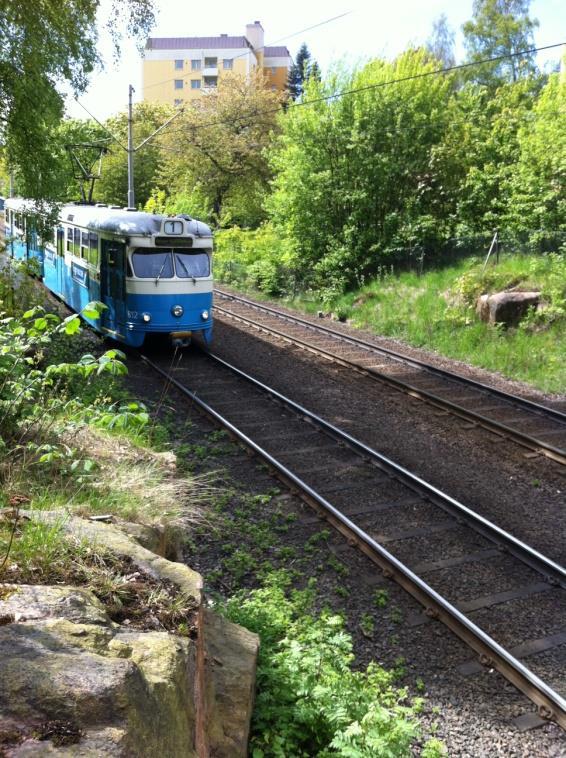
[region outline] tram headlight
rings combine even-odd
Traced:
[[[183,307],[180,305],[176,305],[171,308],[172,315],[179,318],[183,315],[184,311]]]
[[[151,315],[148,313],[143,313],[142,315],[142,319],[145,323],[149,323],[151,320]]]
[[[209,317],[209,311],[205,309],[206,310],[203,310],[201,314],[201,318],[206,321]]]

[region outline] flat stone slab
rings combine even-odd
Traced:
[[[158,579],[167,580],[174,584],[183,594],[194,599],[194,607],[199,607],[202,601],[202,576],[184,564],[168,560],[145,548],[115,525],[91,521],[72,516],[65,516],[59,511],[20,511],[23,515],[37,521],[52,524],[60,524],[64,532],[86,542],[91,546],[101,545],[119,557],[127,557],[141,570]]]

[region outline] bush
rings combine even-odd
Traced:
[[[344,619],[325,611],[318,615],[313,613],[314,593],[312,588],[300,591],[290,591],[290,576],[282,571],[269,575],[261,589],[240,593],[228,601],[224,611],[230,619],[259,634],[261,641],[258,666],[257,695],[250,746],[252,758],[318,756],[380,757],[409,755],[419,730],[415,717],[421,702],[409,702],[405,690],[394,687],[392,674],[372,662],[365,671],[352,671],[352,640],[344,628]],[[432,746],[429,756],[442,754]]]
[[[215,275],[221,281],[259,290],[270,295],[281,295],[294,293],[297,286],[297,260],[293,243],[287,238],[272,224],[266,222],[256,230],[243,230],[237,227],[217,232],[215,236]]]

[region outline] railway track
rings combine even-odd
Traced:
[[[537,705],[539,715],[524,713],[520,726],[526,727],[551,719],[566,730],[566,701],[562,689],[566,689],[560,673],[546,671],[545,664],[537,664],[538,654],[564,651],[566,632],[563,621],[566,609],[566,570],[535,550],[354,437],[212,354],[194,354],[185,365],[163,368],[146,357],[142,359],[249,450],[260,457],[287,486],[317,512],[312,520],[325,519],[377,565],[384,575],[396,581],[420,603],[424,610],[408,620],[409,625],[429,624],[433,618],[442,622],[472,649],[477,657],[461,665],[461,676],[472,676],[485,666],[496,669]],[[486,628],[473,620],[487,610],[496,608],[498,620]]]
[[[500,390],[472,379],[414,359],[363,339],[224,291],[215,289],[215,294],[231,303],[231,309],[215,304],[215,312],[225,318],[242,324],[315,354],[388,387],[433,406],[442,414],[450,414],[464,421],[468,428],[482,427],[502,439],[511,440],[527,449],[532,456],[542,455],[562,465],[566,465],[566,416],[564,412]],[[261,319],[251,317],[250,313],[260,314]]]

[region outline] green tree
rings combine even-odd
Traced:
[[[51,198],[58,201],[76,201],[81,200],[81,181],[76,178],[79,174],[77,167],[72,165],[68,146],[94,144],[102,146],[108,145],[111,139],[103,128],[94,121],[77,119],[64,119],[52,132],[50,136],[50,145],[52,152],[52,187]],[[94,168],[98,168],[98,162],[99,150],[95,148],[84,148],[76,147],[75,152],[81,162],[89,168],[96,162]]]
[[[426,46],[433,57],[437,60],[446,68],[454,66],[456,61],[454,48],[455,42],[455,33],[449,26],[446,14],[442,12],[433,22],[433,26],[431,34],[427,41]]]
[[[494,93],[490,88],[469,82],[459,90],[448,106],[448,126],[440,149],[442,165],[450,167],[446,184],[455,200],[453,233],[460,238],[479,234],[492,234],[497,229],[508,228],[511,187],[516,173],[520,150],[518,140],[518,132],[532,116],[531,110],[538,93],[538,80],[524,79],[519,82],[502,85]]]
[[[103,158],[101,177],[96,186],[95,194],[98,199],[105,202],[124,206],[127,202],[128,178],[127,154],[122,146],[127,144],[128,112],[122,112],[108,119],[105,123],[106,129],[120,141],[121,145],[116,142],[110,142],[108,154]],[[163,163],[163,153],[159,139],[155,138],[148,141],[134,156],[134,183],[136,204],[142,206],[147,202],[155,185]],[[171,116],[173,111],[171,107],[147,102],[142,102],[135,105],[133,111],[133,125],[134,145],[137,146],[157,129]],[[175,128],[173,121],[171,128]]]
[[[537,72],[534,54],[515,56],[518,52],[534,48],[534,31],[538,26],[538,21],[528,16],[530,0],[473,0],[473,18],[462,26],[468,62],[474,62],[487,58],[502,56],[514,56],[469,69],[469,76],[478,82],[494,88],[506,82],[515,82],[520,78]]]
[[[431,244],[447,235],[447,220],[454,202],[439,180],[444,174],[437,152],[444,136],[447,105],[452,93],[452,77],[419,77],[436,69],[437,64],[425,50],[410,50],[391,62],[375,60],[353,75],[339,69],[322,83],[309,79],[306,90],[307,99],[329,98],[307,108],[290,108],[282,118],[283,132],[272,160],[275,172],[274,191],[268,205],[275,220],[297,244],[303,277],[318,286],[339,291],[373,273],[399,249]],[[337,98],[331,96],[337,91],[360,89],[357,93]],[[392,85],[391,80],[410,79]]]
[[[303,43],[298,52],[295,60],[290,69],[288,77],[287,88],[291,99],[296,100],[302,96],[304,90],[305,82],[311,77],[320,80],[321,76],[319,67],[317,62],[312,60],[311,54],[305,42]]]
[[[523,124],[518,133],[519,158],[513,178],[510,215],[516,229],[530,232],[531,236],[542,235],[558,231],[566,232],[566,75],[557,73],[551,75],[534,108],[531,119]]]
[[[263,73],[257,72],[247,79],[234,73],[221,79],[217,88],[210,91],[192,107],[186,109],[163,134],[162,142],[165,163],[159,182],[172,196],[183,195],[187,202],[186,208],[189,213],[208,207],[215,220],[225,225],[235,223],[246,226],[255,226],[264,218],[263,201],[268,190],[271,173],[266,154],[277,127],[277,116],[281,109],[282,95],[267,88]]]
[[[66,85],[75,95],[85,91],[89,76],[101,62],[96,49],[97,37],[96,18],[100,0],[3,0],[0,27],[0,139],[5,146],[7,164],[18,169],[19,192],[34,197],[51,197],[56,183],[53,172],[51,136],[63,113],[63,96],[59,88]],[[112,0],[113,18],[109,28],[116,47],[123,33],[132,35],[141,41],[145,38],[154,21],[152,0]]]

